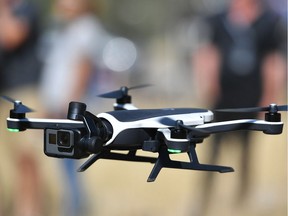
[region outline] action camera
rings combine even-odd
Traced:
[[[81,130],[77,129],[68,129],[70,130],[64,129],[45,129],[44,136],[44,152],[47,156],[63,158],[71,158],[78,159],[87,157],[90,155],[81,147],[81,143],[80,141],[83,136],[83,132]]]

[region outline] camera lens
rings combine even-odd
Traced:
[[[58,131],[57,134],[57,142],[58,146],[65,147],[70,147],[70,131]]]

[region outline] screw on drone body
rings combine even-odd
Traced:
[[[181,129],[181,125],[183,125],[184,124],[182,120],[177,120],[176,123],[176,127],[175,128],[176,130],[180,130]]]
[[[14,103],[15,106],[18,106],[22,104],[23,103],[19,100],[15,100]]]
[[[14,111],[17,112],[20,108],[20,107],[22,104],[23,103],[19,100],[15,100],[14,103]]]
[[[128,94],[128,89],[129,91],[128,87],[124,86],[123,85],[120,89],[122,92],[124,97],[125,96]]]
[[[182,129],[184,128],[182,127],[180,127],[184,124],[182,120],[176,120],[176,125],[174,129],[171,129],[171,137],[174,138],[185,139],[187,136],[187,131]]]
[[[270,104],[269,107],[269,109],[267,113],[265,113],[265,120],[271,122],[280,122],[281,120],[281,115],[282,114],[278,113],[278,106],[275,104]]]
[[[273,103],[269,105],[269,112],[272,113],[277,113],[278,112],[278,108],[276,104]]]

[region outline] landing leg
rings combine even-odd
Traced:
[[[202,164],[199,163],[197,155],[195,149],[195,145],[192,145],[188,153],[189,159],[190,157],[190,162],[174,161],[170,159],[169,154],[167,150],[167,148],[162,147],[159,152],[159,156],[147,180],[147,182],[151,182],[155,181],[158,175],[162,168],[167,167],[165,168],[184,169],[192,170],[209,171],[219,172],[221,173],[232,172],[235,170],[231,167],[221,166],[216,165]]]
[[[159,156],[149,176],[147,180],[147,182],[154,182],[162,168],[167,166],[171,161],[167,150],[166,148],[161,148],[159,154]]]
[[[139,156],[136,155],[136,150],[130,150],[128,154],[124,154],[120,153],[112,152],[109,150],[103,150],[102,152],[92,155],[78,170],[78,172],[82,172],[89,168],[90,166],[98,160],[101,159],[105,159],[116,160],[125,161],[144,162],[154,163],[158,160],[157,159],[153,157]]]
[[[88,169],[91,165],[99,159],[101,158],[103,153],[101,151],[100,153],[92,155],[83,165],[81,165],[77,171],[79,172],[83,172]]]
[[[194,145],[192,145],[188,153],[189,159],[190,157],[191,164],[191,168],[196,170],[207,171],[213,171],[223,173],[229,172],[233,172],[235,170],[231,167],[215,165],[205,164],[200,164],[198,158],[197,154],[196,153],[196,149],[195,151],[196,146]]]

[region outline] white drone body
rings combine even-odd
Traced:
[[[169,120],[174,121],[181,120],[185,125],[194,126],[202,125],[213,120],[213,113],[208,110],[202,110],[195,112],[196,109],[182,109],[180,108],[176,109],[172,108],[168,109],[147,110],[127,111],[123,111],[118,116],[118,112],[102,113],[98,114],[97,117],[109,121],[112,126],[113,130],[113,134],[111,138],[107,141],[105,145],[109,145],[122,133],[128,130],[135,129],[154,129],[158,129],[159,131],[163,131],[163,129],[167,129],[171,127],[163,122],[163,118],[169,118]],[[128,114],[125,116],[125,112]],[[138,114],[138,116],[134,116]],[[134,117],[133,119],[130,117]]]
[[[131,96],[128,96],[128,87],[123,87],[119,90],[101,95],[103,97],[116,98],[117,102],[114,105],[114,111],[105,112],[95,115],[87,111],[85,104],[78,102],[70,102],[68,110],[67,119],[52,119],[26,118],[26,113],[33,111],[21,103],[5,96],[4,99],[14,103],[14,109],[10,109],[10,115],[7,119],[7,126],[10,131],[23,131],[27,129],[44,129],[44,153],[49,157],[80,159],[92,155],[80,168],[78,171],[84,171],[99,159],[109,159],[116,160],[153,163],[154,166],[148,178],[148,182],[154,181],[160,171],[163,167],[181,169],[209,171],[214,171],[222,173],[235,171],[230,167],[205,164],[199,163],[195,148],[197,144],[203,142],[204,139],[212,134],[240,130],[251,130],[264,132],[266,134],[273,134],[277,135],[282,133],[283,125],[279,111],[287,111],[287,105],[278,106],[272,103],[269,107],[248,108],[221,110],[225,112],[253,112],[266,111],[265,120],[253,119],[242,119],[217,122],[213,122],[213,112],[207,109],[189,108],[142,109],[137,109],[131,102]],[[177,153],[187,153],[191,162],[174,161],[170,159],[169,155]],[[158,153],[158,157],[152,157],[142,156],[135,154],[139,150],[148,151],[154,153]],[[128,154],[116,152],[113,150],[119,150],[128,151]]]

